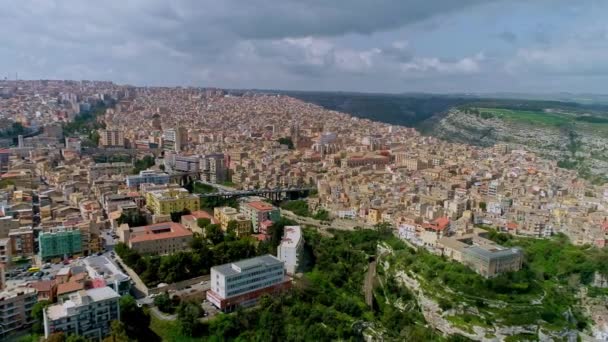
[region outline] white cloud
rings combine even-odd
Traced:
[[[466,57],[456,61],[445,61],[435,57],[414,58],[411,62],[401,63],[400,66],[401,71],[405,73],[420,73],[433,72],[450,74],[459,73],[467,74],[480,72],[481,68],[480,64],[486,59],[483,53],[479,53],[471,57]]]

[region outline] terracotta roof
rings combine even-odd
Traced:
[[[137,231],[139,231],[134,234],[138,234],[129,240],[130,243],[134,243],[146,241],[166,239],[192,236],[192,233],[182,225],[178,223],[170,222],[164,222],[160,223],[141,227],[136,227]]]
[[[273,206],[268,203],[260,201],[253,201],[255,202],[251,202],[247,203],[247,205],[257,210],[261,211],[265,211],[272,210],[273,208]]]
[[[70,281],[70,282],[59,284],[57,290],[57,295],[60,295],[75,292],[84,289],[84,283],[76,282],[74,281]]]
[[[31,284],[30,286],[35,289],[39,292],[47,292],[52,290],[52,288],[55,284],[53,280],[44,280],[42,281],[38,281]]]

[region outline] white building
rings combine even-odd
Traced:
[[[82,260],[86,268],[87,273],[91,279],[103,281],[108,286],[120,294],[118,295],[128,295],[131,287],[131,278],[123,272],[110,260],[104,255],[99,256],[90,256]]]
[[[300,226],[285,226],[282,239],[277,251],[278,259],[285,263],[286,272],[291,275],[296,273],[300,264],[304,242],[302,235]]]
[[[120,319],[119,301],[120,297],[115,291],[108,287],[101,287],[88,290],[83,290],[70,295],[68,300],[61,303],[48,306],[44,311],[44,327],[46,339],[51,334],[57,331],[63,331],[66,335],[73,334],[77,334],[92,340],[99,341],[109,334],[111,321]]]
[[[247,306],[255,304],[261,295],[279,292],[291,286],[291,279],[285,276],[284,263],[272,255],[266,255],[212,267],[211,270],[210,284],[211,288],[207,292],[206,299],[223,311],[231,311],[235,309],[239,306]]]

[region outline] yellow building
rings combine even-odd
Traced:
[[[378,208],[370,208],[368,212],[367,219],[370,224],[377,224],[381,222],[382,222],[382,210]]]
[[[238,210],[234,208],[230,207],[215,207],[214,210],[214,217],[220,225],[223,230],[227,229],[228,222],[238,215]]]
[[[237,209],[230,207],[215,207],[214,210],[214,217],[220,225],[222,230],[226,231],[228,227],[229,222],[233,221],[236,222],[236,234],[240,237],[250,235],[252,227],[252,223],[250,219],[245,214],[239,213]]]
[[[192,211],[198,210],[200,206],[200,199],[197,195],[191,194],[185,189],[181,188],[171,188],[165,189],[148,191],[145,193],[146,203],[147,207],[156,215],[168,215],[173,212],[179,212],[185,209]]]

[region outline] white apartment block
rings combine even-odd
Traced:
[[[286,273],[292,275],[296,273],[300,264],[304,242],[300,226],[285,226],[282,239],[277,251],[278,259],[285,263]]]
[[[87,290],[83,290],[70,295],[69,299],[57,304],[51,305],[44,310],[44,328],[46,337],[55,332],[62,331],[67,335],[72,334],[77,334],[94,341],[99,341],[109,334],[111,321],[120,319],[119,301],[120,297],[114,290],[109,287],[103,287]]]
[[[290,278],[285,277],[284,263],[272,255],[266,255],[217,266],[211,267],[211,288],[207,293],[207,300],[223,311],[231,311],[240,306],[247,306],[255,304],[260,296],[267,294],[278,292],[290,287],[291,283]]]

